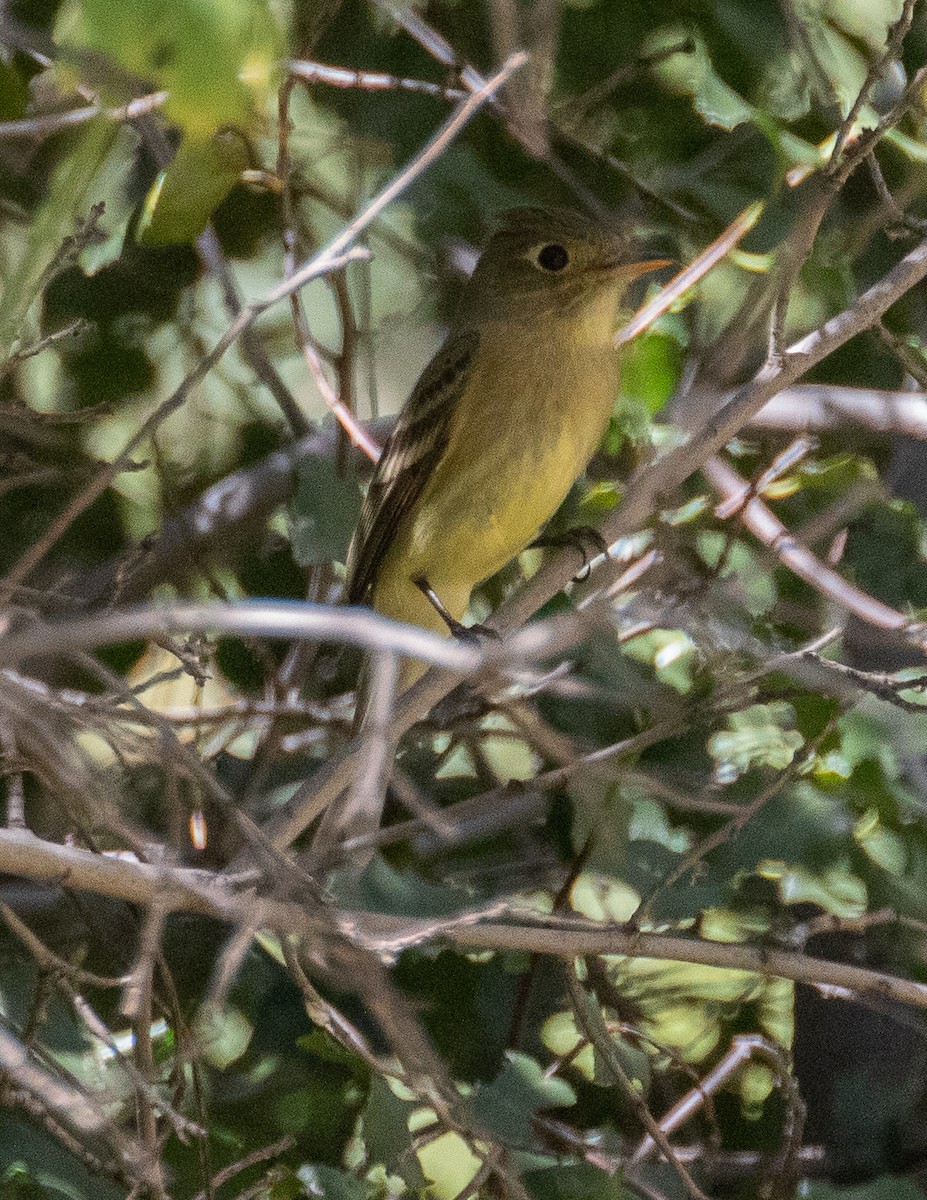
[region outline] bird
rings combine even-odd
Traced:
[[[618,395],[619,357],[613,339],[621,297],[632,279],[666,264],[666,260],[632,261],[626,236],[577,210],[518,208],[508,212],[488,242],[464,288],[446,340],[418,380],[377,463],[348,553],[344,594],[347,603],[367,605],[386,616],[434,631],[459,633],[473,590],[533,542],[584,470],[603,436]],[[400,683],[407,688],[425,668],[407,663]]]
[[[445,341],[416,383],[377,462],[347,555],[344,601],[438,633],[466,634],[463,621],[474,588],[498,571],[534,541],[586,467],[603,436],[618,397],[619,356],[614,337],[621,300],[633,279],[667,264],[667,260],[634,261],[631,241],[615,227],[575,210],[522,207],[507,212],[488,241],[462,291]],[[359,837],[378,828],[382,813],[362,811],[349,794],[328,807],[312,844],[324,860],[344,836]],[[399,673],[397,691],[407,690],[426,670],[422,662],[407,660]],[[362,728],[367,708],[362,672],[354,730]]]

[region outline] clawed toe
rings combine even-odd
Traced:
[[[447,626],[452,636],[461,640],[476,643],[482,637],[494,640],[500,640],[500,634],[487,626],[480,624],[469,626],[465,626],[451,615],[430,584],[426,577],[422,576],[414,579],[414,583],[433,606]]]
[[[495,641],[502,641],[499,632],[481,623],[466,627],[456,622],[456,629],[451,628],[453,636],[472,642],[478,642],[482,638]]]
[[[554,547],[571,546],[577,549],[582,559],[582,566],[575,578],[579,580],[586,577],[590,569],[591,557],[607,554],[608,543],[599,531],[591,526],[577,526],[562,534],[556,535],[545,535],[531,543],[531,547]],[[594,553],[590,556],[588,546],[594,548]]]

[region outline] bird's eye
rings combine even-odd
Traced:
[[[538,252],[536,259],[538,266],[547,271],[556,273],[563,270],[569,264],[569,254],[564,246],[557,243],[544,245]]]

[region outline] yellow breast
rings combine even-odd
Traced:
[[[596,326],[596,343],[573,321],[546,322],[543,331],[500,323],[481,328],[479,350],[466,390],[456,405],[448,447],[381,564],[374,599],[376,609],[438,629],[424,599],[409,592],[409,581],[424,574],[457,620],[463,616],[472,589],[507,563],[534,539],[562,502],[601,439],[617,394],[617,355],[611,344],[602,345],[601,322]]]

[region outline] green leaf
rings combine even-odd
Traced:
[[[20,118],[25,114],[29,97],[28,85],[14,65],[8,64],[0,59],[0,121],[14,120]]]
[[[0,1200],[48,1200],[48,1193],[40,1184],[28,1168],[25,1163],[17,1161],[12,1163],[5,1171],[0,1179]]]
[[[265,0],[121,0],[116,6],[105,0],[68,0],[59,14],[55,34],[66,55],[86,78],[97,73],[97,82],[119,104],[139,79],[169,93],[163,112],[187,134],[205,140],[225,125],[236,124],[248,129],[276,88],[277,63],[282,50],[280,32]]]
[[[813,873],[802,867],[794,866],[789,868],[771,861],[763,865],[760,874],[765,878],[772,879],[777,885],[780,898],[784,904],[812,903],[839,917],[856,918],[866,911],[866,890],[862,881],[842,867],[836,867],[828,871]]]
[[[765,766],[775,770],[783,770],[791,764],[797,751],[804,745],[804,738],[796,730],[783,728],[784,722],[794,717],[792,711],[786,704],[754,705],[728,717],[728,729],[711,734],[707,744],[708,751],[717,762],[716,776],[728,783],[752,768]]]
[[[640,1193],[626,1188],[620,1178],[588,1164],[566,1165],[526,1173],[523,1181],[534,1200],[623,1200],[631,1200]]]
[[[383,1164],[388,1171],[399,1174],[410,1188],[417,1189],[425,1186],[425,1179],[413,1148],[413,1139],[408,1124],[414,1110],[414,1105],[400,1099],[385,1080],[375,1075],[371,1081],[368,1099],[363,1112],[362,1131],[369,1164]]]
[[[367,1190],[364,1183],[344,1172],[323,1164],[303,1165],[297,1173],[304,1186],[306,1196],[319,1197],[323,1200],[366,1200]]]
[[[251,158],[246,137],[275,95],[281,46],[280,31],[264,0],[124,0],[114,7],[103,0],[68,0],[59,14],[56,31],[65,59],[83,79],[92,79],[115,104],[147,86],[168,93],[162,111],[183,131],[183,140],[173,162],[162,172],[146,199],[137,233],[147,246],[190,243],[203,231],[213,211],[232,189]]]
[[[532,1123],[538,1110],[570,1106],[576,1103],[576,1094],[565,1081],[556,1076],[548,1078],[537,1061],[519,1052],[507,1051],[505,1056],[507,1061],[499,1075],[490,1083],[482,1085],[476,1090],[472,1103],[473,1114],[488,1130],[502,1141],[518,1145],[528,1144],[533,1140]]]
[[[332,1071],[317,1068],[315,1075],[307,1073],[303,1075],[305,1084],[281,1094],[279,1087],[273,1092],[273,1118],[282,1131],[325,1144],[337,1137],[343,1137],[345,1130],[356,1118],[357,1110],[361,1101],[355,1081],[348,1076],[339,1081]]]
[[[581,777],[569,780],[567,787],[573,806],[572,839],[577,852],[591,839],[592,850],[590,863],[622,879],[628,864],[628,831],[632,813],[633,799],[619,782],[608,778]]]
[[[313,457],[301,461],[298,471],[298,489],[289,511],[290,533],[294,556],[300,567],[345,560],[350,540],[360,512],[361,498],[356,482],[340,475],[331,459]]]
[[[335,898],[341,895],[340,880],[345,881],[345,899],[366,911],[409,917],[433,917],[451,914],[462,908],[466,903],[465,896],[450,887],[430,884],[412,872],[401,872],[394,869],[381,856],[374,856],[358,881],[350,869],[340,874],[336,872],[327,887]]]
[[[902,501],[893,501],[889,503],[871,506],[851,525],[844,552],[844,561],[861,587],[890,605],[903,608],[921,608],[927,606],[927,564],[921,552],[922,535],[921,522],[913,505]]]
[[[820,1181],[811,1181],[802,1193],[804,1200],[923,1200],[923,1191],[914,1181],[893,1174],[885,1176],[855,1187],[834,1186]]]
[[[87,1188],[88,1176],[81,1173],[84,1177],[79,1181],[72,1177],[60,1152],[53,1149],[51,1156],[52,1161],[42,1161],[40,1167],[36,1168],[27,1162],[29,1150],[14,1138],[13,1144],[6,1143],[2,1148],[22,1155],[9,1164],[0,1179],[0,1200],[85,1200],[90,1193]],[[111,1186],[102,1185],[96,1193],[101,1197],[115,1197],[117,1193]],[[45,1151],[49,1150],[49,1142],[40,1140],[34,1146],[44,1145]]]
[[[912,160],[922,164],[927,162],[927,144],[920,140],[908,136],[899,130],[890,130],[885,132],[885,140],[889,141],[904,154]]]
[[[698,664],[698,654],[696,646],[684,631],[672,629],[654,629],[627,642],[624,651],[637,661],[652,665],[660,682],[669,686],[681,694],[691,692],[694,682],[693,673]]]
[[[785,122],[799,119],[807,114],[811,105],[811,87],[800,59],[796,52],[790,49],[775,56],[769,63],[762,77],[758,99],[761,106]]]
[[[423,1145],[418,1153],[422,1168],[429,1185],[424,1194],[429,1200],[456,1200],[459,1196],[470,1193],[470,1185],[483,1165],[466,1139],[456,1132],[447,1132]]]
[[[635,339],[622,351],[621,366],[621,399],[618,411],[623,411],[625,405],[643,405],[650,416],[660,411],[672,396],[678,383],[682,366],[682,350],[677,339],[666,334],[651,331],[644,336]]]
[[[493,954],[471,955],[452,950],[443,950],[436,954],[433,949],[405,953],[396,967],[396,982],[418,1006],[430,1038],[456,1078],[467,1082],[492,1079],[500,1071],[509,1035],[509,1022],[499,1015],[513,1012],[517,1004],[519,973],[523,966],[518,956]]]
[[[727,877],[722,871],[706,870],[687,873],[668,887],[661,886],[662,881],[670,876],[679,864],[679,855],[658,842],[646,840],[635,840],[629,849],[624,876],[626,882],[648,897],[651,914],[655,920],[681,920],[694,917],[709,908],[722,903],[728,896]]]
[[[343,1045],[324,1029],[315,1027],[310,1033],[300,1036],[296,1041],[297,1046],[316,1058],[328,1063],[347,1068],[356,1075],[366,1077],[369,1073],[369,1068],[358,1055]]]
[[[249,154],[246,142],[235,130],[226,129],[208,138],[185,137],[170,165],[161,173],[145,199],[135,236],[141,244],[150,246],[191,243],[203,232],[213,212],[236,184],[249,164]]]
[[[85,217],[97,198],[97,174],[118,134],[119,125],[101,118],[90,121],[83,126],[73,147],[56,168],[45,198],[30,224],[27,235],[21,239],[21,252],[12,265],[4,263],[5,273],[0,294],[0,366],[6,362],[17,338],[22,334],[27,315],[61,249],[64,239],[74,235],[76,220]]]
[[[253,1026],[241,1012],[228,1006],[220,1009],[207,1005],[200,1009],[195,1022],[195,1035],[200,1052],[204,1059],[219,1069],[224,1069],[243,1055],[247,1049],[253,1035]]]
[[[889,28],[899,17],[901,10],[900,0],[804,0],[800,8],[800,19],[818,70],[824,70],[846,113],[856,99],[869,67],[869,55],[879,55],[885,45]],[[872,123],[875,117],[870,108],[867,123]]]
[[[655,78],[669,91],[675,94],[691,96],[696,112],[709,124],[729,131],[738,125],[751,120],[754,114],[753,106],[722,80],[715,70],[705,42],[697,31],[680,27],[670,27],[658,30],[645,41],[642,53],[657,57],[651,69]],[[661,53],[675,46],[684,46],[663,58]]]

